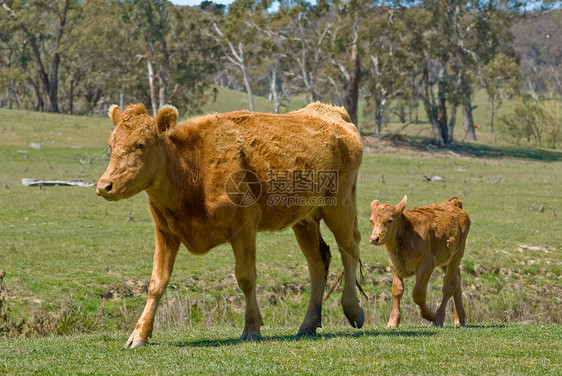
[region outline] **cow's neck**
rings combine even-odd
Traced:
[[[166,139],[163,144],[162,157],[162,167],[154,184],[147,192],[151,199],[162,208],[170,212],[185,211],[187,207],[197,211],[204,209],[204,202],[202,198],[202,186],[200,173],[200,169],[198,165],[198,156],[193,148],[189,148],[184,145],[173,143]]]

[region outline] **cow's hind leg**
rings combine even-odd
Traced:
[[[245,324],[243,332],[240,338],[241,341],[255,341],[261,339],[260,328],[262,324],[262,319],[257,302],[256,291],[256,280],[257,276],[256,269],[256,232],[248,227],[241,231],[230,241],[234,252],[235,260],[235,275],[239,286],[244,293],[246,306],[245,313]]]
[[[433,260],[426,260],[426,262],[423,262],[416,272],[416,283],[413,290],[412,295],[414,302],[419,306],[420,310],[420,315],[425,319],[429,321],[434,322],[436,317],[435,313],[430,310],[426,302],[427,288],[430,277],[434,268]]]
[[[148,293],[148,298],[143,312],[136,325],[135,329],[124,346],[127,348],[133,348],[146,345],[152,333],[155,314],[160,300],[167,287],[173,268],[180,242],[178,238],[168,233],[165,233],[157,229],[156,233],[155,252],[153,266],[153,270]]]
[[[351,326],[357,328],[361,328],[364,322],[364,311],[359,305],[356,287],[356,271],[359,259],[359,245],[361,236],[358,230],[357,213],[355,205],[355,197],[353,196],[347,201],[337,205],[323,208],[323,218],[328,227],[334,234],[342,259],[344,270],[344,288],[341,301],[344,312]]]
[[[331,256],[328,246],[321,237],[319,225],[318,221],[305,221],[295,224],[293,228],[297,241],[307,261],[311,283],[311,289],[308,307],[305,318],[299,329],[297,336],[315,335],[317,328],[321,327],[321,317],[323,293],[326,285],[327,277]]]

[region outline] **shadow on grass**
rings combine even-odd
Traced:
[[[476,142],[457,142],[448,147],[438,147],[432,144],[432,140],[430,138],[418,136],[399,136],[387,137],[383,138],[397,147],[402,147],[414,149],[418,151],[428,151],[438,153],[451,151],[462,155],[486,158],[509,158],[528,159],[542,161],[562,161],[562,151],[543,149],[531,146],[505,145],[499,145],[484,144]],[[376,140],[375,136],[367,136],[372,137]]]
[[[274,341],[295,342],[306,340],[321,340],[345,337],[359,338],[362,337],[377,337],[381,336],[398,337],[428,337],[438,334],[438,331],[434,330],[407,331],[383,330],[370,330],[352,333],[349,331],[344,331],[333,333],[319,334],[311,336],[301,337],[293,335],[263,337],[261,341],[265,343]],[[237,345],[240,341],[234,338],[227,338],[229,339],[213,340],[181,341],[176,343],[174,346],[181,347],[217,347]]]

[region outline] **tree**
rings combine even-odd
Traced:
[[[547,99],[540,101],[533,100],[529,96],[525,96],[512,112],[500,117],[500,122],[501,130],[510,137],[517,143],[522,139],[541,147],[546,147],[556,149],[558,142],[562,140],[562,113],[560,109],[560,103],[558,99]]]
[[[488,96],[490,107],[490,115],[491,133],[494,133],[494,119],[497,108],[501,105],[503,97],[510,97],[519,93],[520,81],[520,75],[519,66],[515,59],[504,54],[500,53],[495,56],[481,71],[481,77],[482,83],[486,90]]]
[[[365,109],[371,110],[374,114],[375,121],[374,128],[376,134],[380,134],[385,117],[385,113],[393,99],[401,95],[406,95],[409,83],[407,79],[414,67],[404,49],[407,42],[409,32],[400,18],[395,17],[395,8],[381,6],[371,8],[365,14],[363,26],[365,28],[363,41],[365,54],[363,83],[362,88],[363,95],[368,103]]]
[[[59,112],[58,99],[59,69],[61,62],[62,39],[64,34],[68,31],[67,24],[67,17],[71,8],[77,5],[76,0],[36,0],[25,3],[14,2],[17,7],[10,8],[6,3],[2,2],[3,8],[18,32],[22,33],[26,44],[31,50],[31,56],[36,67],[41,89],[36,88],[38,103],[44,103],[48,112]]]

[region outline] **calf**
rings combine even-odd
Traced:
[[[470,226],[470,218],[462,208],[462,201],[456,197],[442,203],[406,210],[407,197],[405,196],[398,205],[381,204],[377,199],[371,203],[371,212],[370,220],[373,228],[369,243],[376,245],[385,245],[393,278],[392,288],[393,306],[387,327],[397,327],[400,322],[400,300],[404,291],[403,279],[416,274],[416,282],[413,292],[413,300],[420,308],[421,316],[439,326],[443,326],[447,301],[453,296],[455,307],[455,325],[465,325],[465,313],[462,302],[460,263],[463,256],[467,237]],[[426,304],[427,285],[433,269],[439,265],[444,271],[443,296],[441,304],[435,313],[430,310]]]

